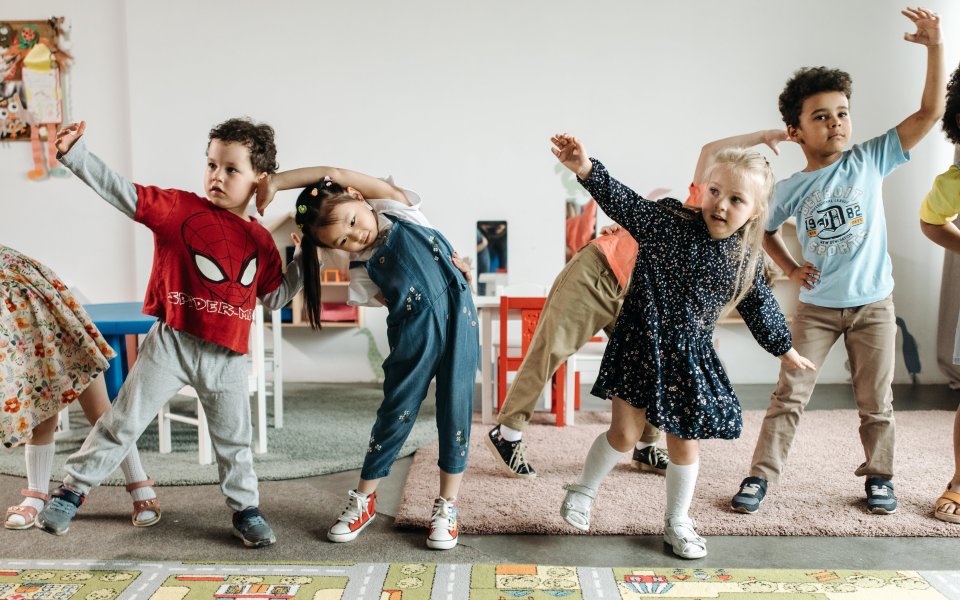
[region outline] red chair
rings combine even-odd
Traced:
[[[497,360],[497,388],[498,398],[497,407],[498,411],[502,409],[507,393],[507,371],[518,371],[525,356],[537,325],[546,299],[545,297],[512,297],[500,296],[500,322],[499,354]],[[556,415],[556,426],[561,427],[566,425],[565,408],[565,387],[566,365],[564,362],[553,375],[551,381],[552,412]],[[509,356],[508,324],[511,310],[520,312],[521,322],[521,352],[519,356]]]

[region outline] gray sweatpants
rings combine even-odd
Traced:
[[[250,447],[252,436],[246,356],[168,326],[162,321],[154,325],[146,336],[134,365],[110,410],[99,419],[82,446],[66,462],[64,484],[86,494],[119,466],[131,447],[155,417],[163,405],[186,384],[195,388],[206,414],[213,448],[217,461],[222,491],[230,508],[235,511],[259,505],[258,483],[253,467]]]

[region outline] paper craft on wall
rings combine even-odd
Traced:
[[[57,129],[64,120],[65,106],[63,85],[65,74],[72,57],[66,50],[69,45],[69,27],[63,17],[55,17],[47,20],[27,21],[0,21],[0,141],[30,141],[34,168],[27,173],[28,179],[39,181],[49,176],[67,176],[68,172],[57,163],[54,142]],[[46,139],[46,161],[42,146]]]

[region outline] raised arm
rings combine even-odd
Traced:
[[[775,155],[779,155],[778,143],[790,140],[785,129],[772,129],[768,130],[762,130],[750,133],[738,135],[709,142],[702,147],[692,181],[694,185],[704,182],[706,176],[713,164],[714,158],[718,152],[726,148],[739,147],[750,147],[760,144],[764,144],[771,148]]]
[[[551,139],[555,147],[550,149],[560,162],[578,177],[578,181],[610,218],[623,227],[636,238],[638,231],[645,225],[646,219],[657,203],[647,201],[639,194],[611,176],[599,161],[588,158],[581,142],[569,133],[554,135]]]
[[[265,208],[272,200],[277,191],[304,187],[328,177],[341,186],[353,188],[366,198],[393,200],[410,205],[402,189],[387,181],[358,172],[340,168],[325,166],[318,166],[290,170],[266,176],[259,181],[256,196],[257,211],[262,215]]]
[[[114,171],[101,159],[87,149],[82,137],[86,126],[85,121],[65,126],[58,132],[55,145],[58,150],[60,162],[105,200],[131,219],[135,218],[137,206],[137,192],[135,187]]]
[[[943,50],[941,38],[939,17],[935,12],[922,8],[907,8],[901,12],[916,25],[917,30],[914,34],[907,33],[903,36],[907,41],[927,46],[927,70],[921,100],[920,109],[906,118],[896,128],[903,151],[906,152],[913,148],[932,128],[943,115],[945,104],[944,94],[945,84],[943,68]]]

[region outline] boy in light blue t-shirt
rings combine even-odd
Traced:
[[[852,127],[850,113],[851,80],[847,72],[823,67],[799,69],[787,83],[778,102],[790,139],[800,145],[808,166],[777,184],[771,202],[764,248],[788,277],[802,287],[792,330],[795,350],[819,366],[839,337],[843,336],[849,358],[865,459],[854,474],[866,477],[867,510],[875,514],[893,514],[897,506],[893,485],[894,431],[892,384],[894,368],[896,328],[892,292],[894,288],[882,200],[882,179],[909,159],[908,153],[931,129],[943,113],[942,47],[938,15],[921,7],[902,11],[917,27],[916,33],[904,35],[907,41],[927,46],[927,71],[920,109],[884,134],[847,149]],[[782,368],[761,429],[749,473],[730,505],[737,512],[754,513],[760,508],[770,482],[777,482],[784,465],[801,415],[812,394],[817,376],[815,371]],[[785,246],[778,229],[790,216],[795,217],[804,261],[799,264]]]

